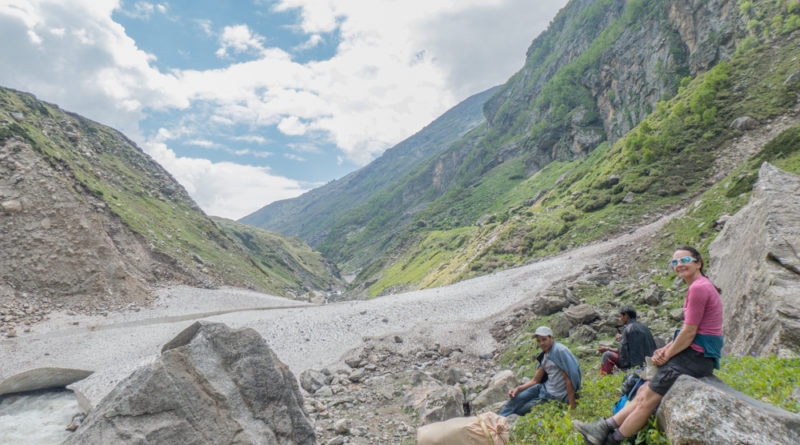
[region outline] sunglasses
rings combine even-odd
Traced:
[[[672,268],[676,267],[679,264],[688,264],[694,261],[698,260],[694,258],[689,256],[685,256],[678,259],[672,259],[669,263]]]

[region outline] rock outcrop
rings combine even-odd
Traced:
[[[658,411],[658,424],[664,428],[667,436],[673,445],[690,444],[781,444],[800,443],[800,416],[753,399],[733,389],[715,377],[708,377],[699,380],[688,376],[681,376],[663,399]]]
[[[278,359],[258,333],[251,329],[233,330],[222,324],[199,322],[192,325],[167,344],[155,363],[140,368],[119,384],[85,420],[79,429],[64,444],[69,445],[158,443],[162,445],[192,443],[201,444],[316,444],[315,434],[309,418],[303,407],[303,400],[293,374]]]
[[[420,424],[426,424],[464,416],[464,397],[462,391],[455,387],[447,385],[421,372],[413,374],[410,388],[405,396],[404,407],[415,410],[419,416]]]
[[[723,290],[725,349],[733,353],[780,353],[800,350],[800,177],[780,170],[766,163],[761,168],[749,204],[728,220],[724,228],[709,248],[711,260],[710,265],[712,281]]]

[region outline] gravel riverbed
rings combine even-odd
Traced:
[[[433,341],[476,355],[491,353],[497,347],[489,331],[491,324],[518,305],[528,302],[552,283],[581,271],[584,267],[606,261],[623,246],[631,246],[652,235],[669,216],[618,238],[577,249],[524,266],[442,287],[381,297],[372,300],[313,305],[239,289],[221,289],[213,290],[179,287],[160,290],[155,304],[138,310],[90,316],[54,312],[44,321],[35,324],[31,330],[15,337],[0,339],[0,382],[22,372],[38,368],[71,368],[95,371],[90,377],[73,385],[85,406],[93,406],[121,380],[137,367],[150,362],[160,353],[160,347],[193,322],[200,319],[225,323],[234,328],[249,327],[258,331],[296,375],[306,369],[343,366],[340,360],[349,352],[363,345],[366,339],[398,335],[405,340],[397,347],[410,349]]]

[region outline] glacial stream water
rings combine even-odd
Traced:
[[[0,445],[58,445],[72,434],[64,429],[71,423],[73,416],[81,411],[74,393],[66,390],[60,391],[45,391],[0,397]]]

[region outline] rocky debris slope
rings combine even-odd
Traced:
[[[800,177],[780,170],[766,163],[761,168],[749,204],[728,220],[724,229],[710,246],[712,279],[723,291],[721,295],[725,306],[724,321],[726,349],[733,353],[789,353],[800,350]]]
[[[681,376],[663,399],[657,413],[659,425],[663,427],[672,445],[705,444],[723,445],[732,444],[781,444],[800,443],[800,416],[753,399],[733,389],[715,377],[707,377],[699,380],[688,376]]]
[[[435,343],[404,348],[405,339],[399,336],[369,339],[367,345],[346,359],[347,365],[339,369],[307,370],[300,375],[301,385],[306,392],[306,408],[315,422],[317,435],[321,443],[327,445],[356,444],[365,445],[413,443],[417,426],[498,407],[495,402],[507,399],[508,376],[500,371],[491,354],[481,357]]]
[[[14,136],[0,141],[0,249],[4,253],[0,258],[0,312],[4,322],[1,329],[11,334],[21,322],[34,323],[51,310],[63,307],[75,310],[93,309],[99,312],[124,309],[131,305],[140,305],[149,302],[149,282],[168,282],[174,280],[184,280],[197,284],[152,251],[144,240],[133,233],[110,212],[103,200],[88,194],[77,194],[71,184],[62,179],[62,175],[38,155],[31,145],[21,138]]]
[[[86,419],[65,445],[157,443],[161,445],[192,443],[202,444],[223,443],[276,445],[281,444],[316,444],[314,430],[303,407],[301,395],[293,374],[280,362],[261,336],[252,329],[233,330],[222,324],[198,322],[189,327],[164,346],[161,356],[155,363],[140,368],[117,386]]]

